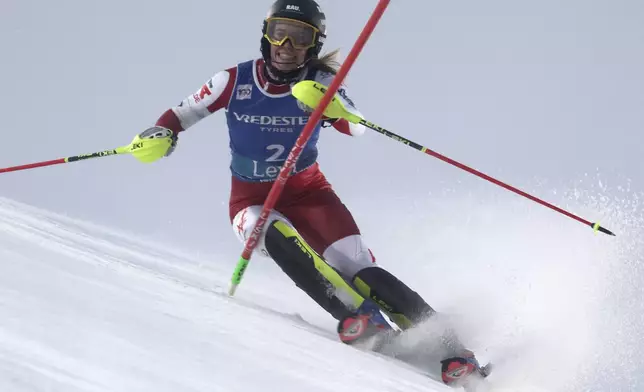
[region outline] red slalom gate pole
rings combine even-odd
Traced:
[[[281,169],[279,174],[270,191],[264,204],[263,208],[251,234],[247,240],[244,249],[233,274],[228,295],[233,296],[242,279],[251,257],[266,224],[270,213],[280,196],[292,169],[309,139],[316,125],[321,119],[324,111],[331,101],[352,66],[365,45],[389,4],[390,0],[380,0],[348,55],[316,109],[314,110]]]

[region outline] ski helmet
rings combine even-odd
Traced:
[[[326,20],[325,15],[316,1],[312,0],[277,0],[271,7],[263,24],[261,44],[261,52],[267,68],[270,72],[271,79],[281,83],[288,83],[297,79],[308,61],[317,57],[321,50],[326,36]],[[294,47],[308,47],[305,60],[297,69],[290,71],[281,71],[277,69],[272,65],[271,51],[271,44],[276,45],[280,45],[284,43],[287,38]],[[277,21],[288,21],[290,20],[312,28],[299,38],[286,36],[283,38],[273,39],[271,34],[273,25]],[[301,42],[293,42],[299,39],[304,40]]]

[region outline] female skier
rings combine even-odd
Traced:
[[[263,23],[261,42],[262,58],[247,61],[217,73],[194,93],[161,115],[154,126],[141,134],[142,138],[171,136],[174,141],[165,156],[169,156],[175,148],[178,134],[221,108],[225,110],[229,132],[231,156],[231,186],[229,212],[233,230],[240,241],[245,242],[252,231],[270,189],[292,147],[308,120],[311,109],[302,106],[290,93],[291,86],[301,80],[314,80],[329,86],[336,69],[335,52],[319,57],[326,35],[325,15],[314,0],[276,0]],[[435,312],[419,295],[377,264],[350,212],[336,194],[320,169],[317,160],[318,152],[316,146],[322,127],[333,127],[338,131],[351,136],[363,135],[364,127],[341,119],[324,119],[316,128],[297,162],[269,219],[255,251],[273,259],[298,286],[339,321],[338,331],[343,342],[351,343],[384,326],[385,320],[378,316],[376,304],[402,329],[410,328],[431,316]],[[342,86],[337,95],[348,109],[360,114]],[[460,352],[454,356],[471,357],[459,344]],[[325,262],[333,268],[320,269],[315,264]]]

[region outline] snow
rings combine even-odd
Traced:
[[[287,280],[274,265],[262,258],[254,258],[235,298],[225,293],[236,260],[200,255],[0,197],[0,391],[44,391],[405,391],[439,391],[452,390],[406,364],[340,344],[334,333],[335,322]],[[489,380],[495,391],[539,391],[632,390],[641,384],[641,362],[635,354],[642,346],[640,302],[632,298],[638,275],[625,276],[620,269],[634,273],[632,254],[642,251],[634,241],[625,251],[608,237],[594,237],[591,230],[574,230],[530,224],[553,218],[550,212],[537,209],[517,220],[511,203],[505,213],[497,211],[496,219],[505,219],[507,241],[492,259],[488,242],[473,235],[487,225],[490,211],[469,215],[467,224],[460,223],[460,238],[468,238],[469,247],[449,263],[414,264],[415,277],[407,280],[432,296],[432,303],[447,313],[482,361],[492,360],[497,366]],[[422,237],[442,222],[442,228],[423,252],[448,260],[449,237],[456,236],[454,228],[445,224],[451,208],[447,202],[444,212],[433,211],[434,221],[411,235]],[[526,236],[526,229],[536,231],[529,255],[519,239]],[[555,234],[538,241],[544,226]],[[395,270],[408,278],[407,265],[403,263]],[[422,339],[422,329],[409,336]],[[453,203],[466,210],[463,200]]]
[[[225,289],[232,270],[204,270],[197,262],[179,254],[99,228],[2,199],[0,203],[0,378],[0,391],[239,391],[266,390],[295,391],[353,391],[366,390],[410,391],[447,390],[424,376],[384,358],[361,352],[337,342],[332,331],[308,324],[298,317],[257,305],[244,299],[227,297]]]

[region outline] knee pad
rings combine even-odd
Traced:
[[[359,271],[366,268],[375,266],[375,258],[363,240],[361,235],[351,235],[337,241],[332,244],[324,251],[323,256],[327,263],[336,269],[344,276],[350,279]]]
[[[237,238],[244,244],[250,236],[261,213],[263,206],[256,205],[245,208],[234,216],[232,227]],[[265,238],[267,229],[272,222],[278,220],[283,222],[292,228],[294,227],[288,219],[277,211],[271,211],[261,234],[260,234],[258,243],[254,251],[254,254],[270,258],[265,243]]]

